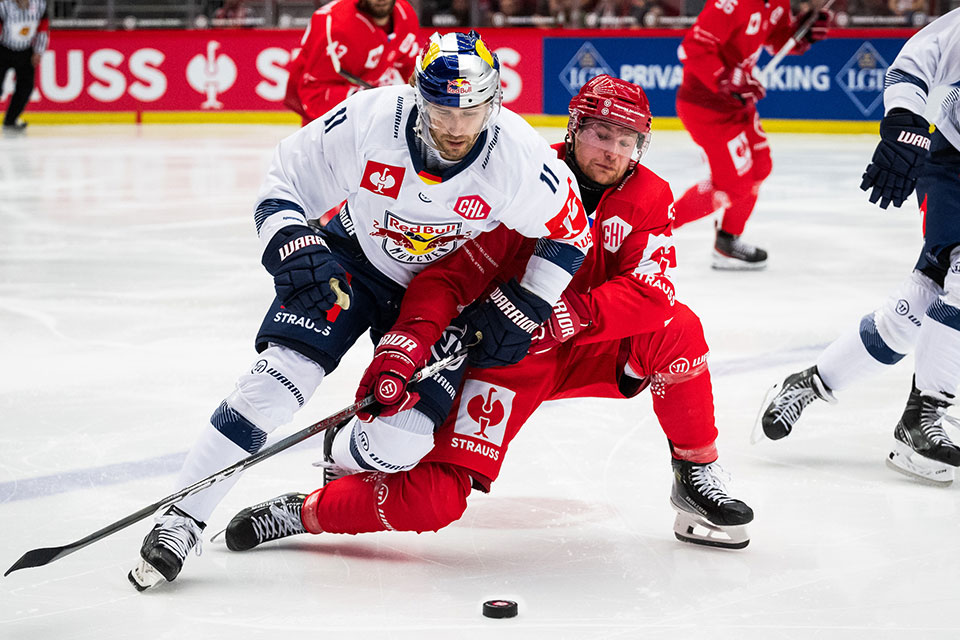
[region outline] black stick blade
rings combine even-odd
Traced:
[[[43,548],[31,550],[27,552],[3,574],[5,577],[14,571],[26,568],[31,568],[46,565],[61,556],[66,549],[65,547],[53,547],[51,548]]]

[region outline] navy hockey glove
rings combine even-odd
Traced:
[[[283,306],[294,313],[311,319],[321,324],[326,324],[326,312],[338,303],[338,295],[330,280],[335,280],[343,294],[349,297],[352,293],[344,271],[321,237],[307,226],[292,225],[279,230],[270,241],[263,255],[262,264],[273,277],[277,296]],[[347,309],[348,300],[340,305]]]
[[[470,312],[467,319],[471,326],[482,333],[482,340],[470,350],[468,358],[471,365],[482,368],[511,365],[520,361],[530,348],[533,332],[550,316],[552,309],[548,303],[534,294],[522,288],[515,278],[497,287],[487,299]]]
[[[883,118],[880,124],[881,139],[876,148],[870,163],[865,170],[860,188],[865,191],[872,189],[869,199],[872,204],[879,200],[879,206],[885,210],[891,202],[896,207],[900,207],[907,198],[912,194],[921,171],[930,154],[930,135],[928,122],[922,117],[902,108],[894,108]]]

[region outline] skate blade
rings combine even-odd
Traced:
[[[678,540],[688,543],[718,548],[733,549],[742,549],[748,546],[750,541],[745,525],[726,526],[722,527],[714,524],[701,517],[685,511],[678,510],[674,525],[675,535]]]
[[[138,563],[128,574],[128,578],[131,583],[137,590],[141,592],[153,587],[165,581],[164,576],[151,565],[141,558]]]
[[[888,455],[886,461],[887,466],[893,470],[906,476],[932,486],[947,487],[953,482],[955,473],[953,467],[945,463],[927,458],[915,452],[907,445],[899,441],[895,441],[894,448]]]
[[[712,257],[711,267],[715,270],[728,271],[757,271],[766,269],[767,265],[767,261],[758,262],[752,263],[726,256],[714,250]]]
[[[781,388],[781,383],[776,383],[766,393],[761,404],[751,433],[750,440],[751,444],[757,444],[765,440],[772,440],[767,437],[762,424],[763,417],[768,407]]]

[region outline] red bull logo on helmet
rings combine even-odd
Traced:
[[[462,95],[470,93],[472,91],[472,87],[470,81],[464,78],[456,78],[447,82],[447,93],[454,95]]]

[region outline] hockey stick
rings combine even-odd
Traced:
[[[375,402],[373,395],[369,395],[361,400],[279,441],[274,444],[183,489],[151,504],[79,540],[64,546],[34,549],[27,552],[5,572],[4,577],[19,569],[43,566],[72,553],[146,518],[154,513],[204,489],[293,446],[321,432],[345,422],[351,418],[360,410],[369,406]],[[415,375],[411,383],[417,383],[430,377],[465,356],[469,348],[475,345],[481,337],[478,331],[475,341],[462,347],[450,355],[422,368]]]
[[[332,17],[328,14],[326,23],[326,27],[328,47],[327,52],[336,73],[351,83],[366,89],[375,88],[371,84],[352,74],[342,69],[339,57],[336,52],[333,46],[334,41],[332,37],[331,29]]]
[[[785,44],[773,57],[767,64],[761,72],[761,77],[765,77],[778,67],[783,58],[788,55],[805,36],[817,20],[821,11],[829,10],[830,6],[834,3],[834,0],[827,0],[822,6],[812,12],[810,16],[805,20],[791,37]]]

